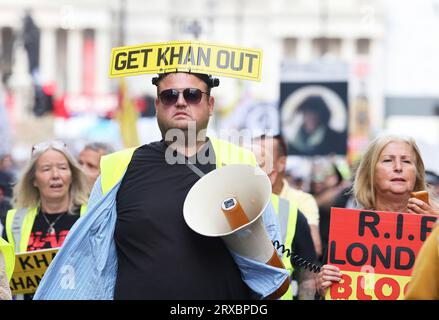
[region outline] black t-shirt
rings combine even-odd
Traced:
[[[36,216],[29,240],[27,251],[31,251],[45,249],[61,247],[69,231],[74,224],[80,217],[80,209],[79,207],[74,210],[73,215],[66,212],[51,214],[46,214],[40,210]],[[52,222],[55,222],[53,226],[55,233],[49,233],[49,227]]]
[[[115,230],[115,240],[118,259],[118,268],[114,295],[114,299],[250,299],[250,291],[242,279],[239,269],[221,238],[201,236],[189,228],[183,219],[183,204],[189,189],[201,178],[186,164],[168,164],[165,159],[166,144],[161,141],[145,145],[136,150],[126,172],[116,198],[117,208],[117,218]],[[215,163],[203,164],[195,162],[196,167],[205,174],[215,169]],[[198,152],[214,160],[213,148],[205,149],[210,142]]]
[[[311,235],[310,228],[306,218],[302,212],[298,210],[297,220],[295,234],[292,244],[292,248],[293,252],[303,258],[312,263],[315,263],[317,260],[317,256],[314,245]]]
[[[39,209],[38,213],[35,218],[28,244],[27,251],[31,251],[61,247],[69,231],[80,216],[80,207],[78,207],[73,210],[73,214],[69,214],[68,212],[63,212],[51,214],[46,214]],[[33,294],[24,294],[24,300],[33,300]],[[54,221],[53,228],[55,232],[49,232],[49,227]]]
[[[298,210],[298,214],[297,219],[295,235],[293,239],[292,246],[292,251],[301,258],[313,264],[317,264],[317,256],[314,245],[311,235],[310,228],[306,218],[302,212]],[[296,265],[292,255],[290,260],[294,268],[293,276],[293,280],[298,280],[298,272],[302,268]],[[292,298],[294,299],[298,299],[298,294]]]

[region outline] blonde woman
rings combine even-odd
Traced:
[[[436,195],[426,186],[424,164],[418,147],[412,138],[389,135],[385,135],[375,139],[369,146],[357,169],[353,187],[354,196],[362,209],[396,212],[405,212],[417,214],[439,214]],[[320,293],[323,297],[332,283],[341,281],[341,273],[337,267],[325,264],[318,275],[317,282]],[[429,191],[429,204],[411,196],[411,192],[422,191]]]
[[[48,141],[35,145],[32,149],[31,158],[14,190],[14,200],[15,208],[8,211],[5,228],[8,241],[14,246],[15,252],[23,252],[44,249],[61,247],[69,231],[80,216],[80,213],[85,212],[85,206],[87,199],[87,182],[86,177],[78,163],[68,150],[62,141]]]

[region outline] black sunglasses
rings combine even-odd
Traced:
[[[187,88],[182,90],[172,89],[163,90],[163,91],[159,93],[159,96],[160,100],[163,104],[168,106],[176,103],[179,97],[179,95],[182,91],[184,99],[187,103],[192,104],[196,104],[200,103],[203,94],[209,95],[208,93],[204,92],[199,89],[195,88]]]

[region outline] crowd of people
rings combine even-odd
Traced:
[[[342,278],[339,268],[326,263],[326,257],[331,207],[338,207],[421,214],[439,214],[437,194],[439,179],[435,173],[426,171],[419,149],[413,139],[388,135],[380,136],[371,142],[351,179],[335,162],[315,176],[308,190],[300,190],[288,182],[287,173],[294,177],[295,173],[286,171],[288,146],[280,135],[254,137],[251,147],[237,146],[205,134],[215,103],[211,90],[219,84],[219,80],[203,74],[176,72],[158,75],[152,82],[157,87],[156,112],[162,140],[134,148],[114,152],[111,146],[101,143],[87,144],[76,159],[65,143],[54,140],[34,144],[28,164],[18,175],[11,171],[11,157],[3,156],[0,162],[0,214],[4,240],[0,244],[0,299],[12,298],[6,283],[11,275],[9,263],[11,247],[16,253],[52,248],[61,248],[42,280],[35,295],[15,295],[15,299],[266,299],[272,298],[313,300],[324,297],[327,289]],[[264,211],[264,225],[272,241],[277,241],[312,265],[324,264],[318,274],[297,265],[297,257],[280,252],[285,268],[276,268],[231,252],[220,238],[207,238],[194,233],[186,226],[182,213],[184,200],[191,187],[204,175],[221,166],[238,163],[261,167],[270,179],[272,190],[271,204]],[[427,285],[422,275],[430,270],[437,270],[437,237],[433,239],[436,229],[421,251],[420,258],[430,259],[428,263],[416,262],[414,280],[409,297],[414,297],[418,284]],[[74,287],[62,286],[63,269],[66,265],[74,267],[76,276]],[[412,191],[429,191],[429,203],[411,196]],[[278,292],[287,277],[293,279],[289,292]],[[179,129],[184,135],[183,142],[167,133]],[[184,160],[184,165],[171,165],[168,159],[172,156]],[[429,291],[437,291],[421,298],[437,298],[438,281]],[[196,141],[189,139],[192,124],[196,131]],[[436,264],[431,263],[435,254]],[[208,158],[207,163],[199,160]]]

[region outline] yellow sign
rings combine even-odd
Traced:
[[[154,43],[149,43],[141,45],[113,48],[111,53],[109,77],[119,77],[143,74],[159,74],[178,71],[190,72],[260,81],[261,77],[262,57],[262,50],[257,50],[192,41],[172,41],[174,42]]]
[[[46,270],[58,251],[58,249],[49,249],[45,250],[39,250],[16,254],[15,267],[13,275],[10,281],[10,287],[13,295],[20,294],[30,294],[35,292]]]
[[[369,272],[355,272],[343,271],[341,283],[334,283],[327,291],[325,298],[327,300],[399,300],[404,299],[404,293],[407,289],[407,286],[412,277],[407,276],[401,276],[381,274],[376,274]]]

